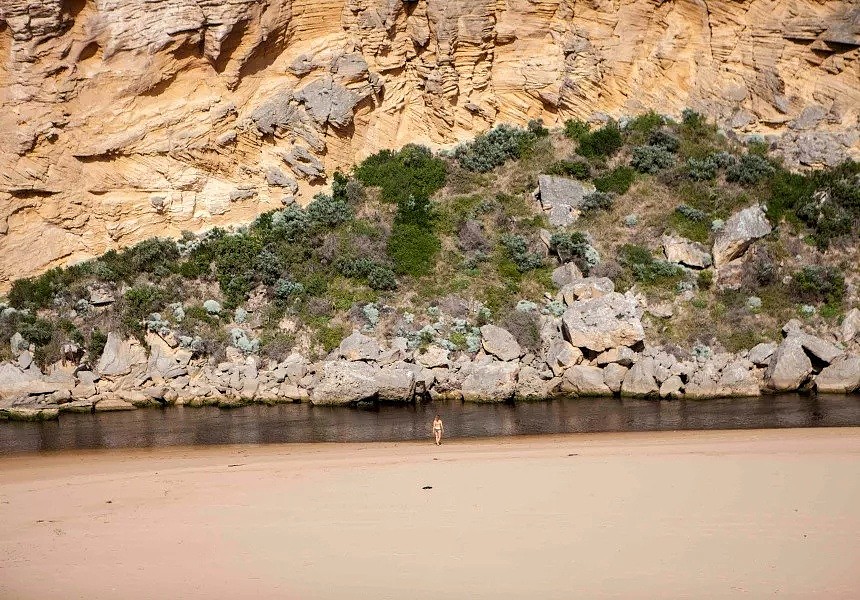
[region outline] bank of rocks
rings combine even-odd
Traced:
[[[481,327],[481,345],[477,352],[454,351],[433,343],[414,349],[406,337],[380,340],[356,330],[324,359],[314,362],[297,353],[281,361],[267,360],[229,348],[226,361],[216,362],[180,345],[171,335],[147,334],[145,344],[110,333],[100,360],[93,364],[70,359],[40,371],[30,350],[14,344],[15,361],[0,364],[0,418],[24,420],[54,419],[64,412],[114,411],[168,405],[235,407],[251,403],[309,402],[320,405],[348,405],[363,401],[408,402],[421,399],[491,402],[571,396],[615,396],[672,399],[682,398],[749,397],[771,392],[810,391],[849,393],[860,391],[860,354],[856,353],[858,331],[848,325],[827,339],[809,334],[797,320],[786,324],[781,342],[762,344],[742,353],[714,353],[704,346],[691,349],[650,346],[644,339],[642,298],[630,292],[618,294],[608,279],[581,277],[565,284],[552,301],[565,310],[540,314],[540,348],[527,352],[509,331],[492,324]],[[845,321],[854,323],[854,310]]]

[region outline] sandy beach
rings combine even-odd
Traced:
[[[437,449],[431,442],[210,447],[24,455],[0,457],[0,596],[3,600],[199,598],[249,599],[600,598],[858,598],[860,578],[860,428],[582,435],[450,441]]]

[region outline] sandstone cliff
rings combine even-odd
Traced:
[[[860,102],[860,6],[856,1],[772,0],[126,0],[2,0],[0,12],[0,291],[13,279],[151,237],[247,221],[256,214],[311,195],[333,171],[379,149],[417,141],[440,147],[470,137],[498,122],[523,123],[533,117],[555,125],[571,117],[620,116],[650,109],[673,115],[689,105],[714,117],[726,130],[770,135],[792,164],[821,164],[858,154]]]

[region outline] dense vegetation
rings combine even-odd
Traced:
[[[527,348],[537,344],[537,318],[545,292],[553,293],[550,271],[561,262],[573,261],[586,273],[610,277],[622,291],[634,285],[654,302],[687,298],[671,321],[654,323],[654,337],[674,341],[701,341],[738,349],[774,335],[783,319],[799,316],[834,323],[843,311],[848,281],[858,278],[857,240],[860,217],[860,164],[849,161],[835,168],[799,173],[787,171],[759,139],[743,145],[729,141],[699,114],[687,110],[677,124],[653,113],[594,127],[582,121],[569,120],[562,131],[550,133],[537,121],[524,128],[499,126],[446,154],[413,145],[372,155],[348,174],[335,173],[330,193],[320,193],[304,208],[294,205],[259,216],[252,224],[229,231],[216,228],[199,237],[187,233],[180,240],[152,239],[88,262],[14,282],[0,324],[1,358],[8,357],[9,340],[15,332],[37,347],[41,362],[55,361],[62,343],[75,341],[97,358],[110,330],[143,337],[147,330],[170,330],[200,353],[218,356],[228,344],[277,358],[295,348],[312,353],[328,352],[354,326],[385,329],[425,343],[434,338],[462,350],[474,345],[469,328],[488,320],[505,323]],[[777,230],[753,250],[733,286],[714,286],[713,270],[694,272],[664,260],[658,244],[661,233],[671,232],[707,245],[732,212],[755,202],[762,202]],[[547,221],[531,194],[541,172],[593,183],[596,191],[586,196],[576,226],[539,236]],[[442,324],[440,309],[457,321]],[[557,302],[541,310],[557,313]]]

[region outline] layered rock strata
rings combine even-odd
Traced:
[[[579,0],[209,0],[6,0],[0,7],[0,269],[0,290],[14,279],[151,237],[238,223],[295,199],[305,203],[333,171],[380,149],[415,142],[446,146],[502,122],[522,124],[534,117],[556,126],[567,118],[619,117],[653,109],[676,116],[686,106],[705,112],[728,131],[769,135],[790,164],[830,164],[858,151],[860,9],[855,2],[745,0],[600,2]]]

